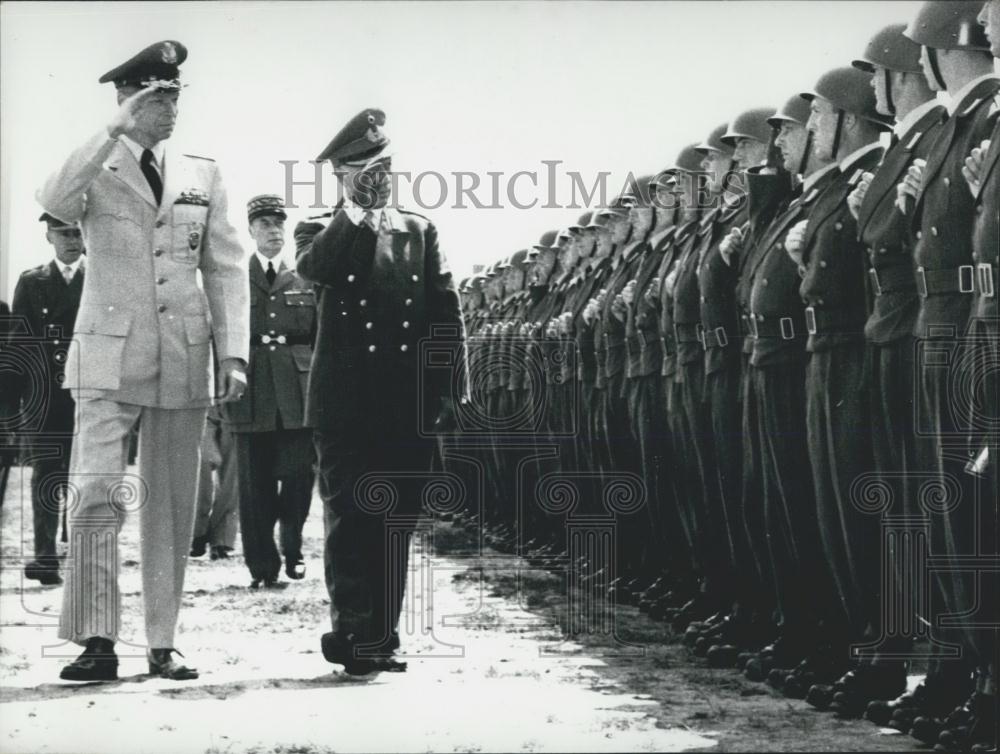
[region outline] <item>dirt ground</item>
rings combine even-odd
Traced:
[[[191,560],[177,646],[202,673],[199,681],[178,683],[147,677],[141,642],[141,594],[136,521],[129,521],[121,540],[124,609],[119,682],[79,686],[58,680],[59,667],[80,650],[59,644],[55,628],[61,589],[24,581],[19,569],[31,541],[27,478],[15,468],[3,513],[0,595],[0,752],[212,752],[281,752],[302,754],[341,751],[640,751],[716,749],[722,751],[907,751],[917,748],[912,739],[863,721],[841,721],[747,681],[734,671],[710,671],[661,626],[628,607],[618,611],[618,637],[642,646],[642,656],[619,657],[604,639],[588,638],[581,644],[565,641],[561,630],[567,603],[564,579],[488,549],[478,553],[466,533],[441,522],[432,527],[433,544],[423,539],[415,546],[407,609],[401,629],[409,672],[353,679],[324,662],[318,639],[328,623],[328,605],[322,577],[322,521],[318,500],[306,528],[307,579],[272,590],[249,591],[249,576],[238,557],[227,561]]]

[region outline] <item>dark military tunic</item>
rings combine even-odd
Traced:
[[[15,401],[21,404],[22,417],[17,430],[22,441],[23,463],[32,467],[31,485],[35,559],[44,564],[54,565],[59,518],[59,499],[67,483],[76,409],[70,391],[62,389],[67,351],[73,332],[82,292],[86,262],[82,259],[76,273],[68,285],[56,260],[23,272],[16,286],[12,303],[12,314],[24,318],[28,331],[10,333],[21,341],[32,366],[32,373],[17,373],[13,381]],[[26,336],[32,339],[31,343],[21,340]]]
[[[460,302],[433,223],[417,214],[386,208],[378,231],[352,223],[344,210],[337,210],[327,227],[301,223],[296,229],[298,274],[319,286],[316,341],[306,404],[306,421],[314,426],[320,494],[324,501],[326,574],[334,633],[362,642],[385,642],[396,629],[407,574],[408,534],[414,527],[434,446],[429,436],[444,400],[464,398],[465,351]],[[388,499],[381,493],[387,486],[395,491]],[[388,537],[387,526],[400,536]]]
[[[280,262],[273,285],[269,283],[256,253],[249,261],[250,299],[250,353],[247,391],[241,400],[221,405],[222,420],[235,437],[240,526],[244,558],[253,580],[275,580],[280,569],[282,556],[289,567],[302,561],[302,530],[309,512],[314,480],[314,452],[304,412],[316,319],[316,302],[313,288]],[[280,556],[274,541],[274,524],[280,523]]]

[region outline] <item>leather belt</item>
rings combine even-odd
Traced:
[[[725,327],[719,326],[705,331],[705,346],[706,350],[716,348],[724,348],[729,345],[730,339]]]
[[[875,295],[880,296],[886,293],[917,290],[913,269],[908,265],[896,265],[882,269],[870,268],[869,275]]]
[[[810,306],[805,309],[805,319],[807,332],[811,335],[815,335],[821,332],[825,334],[835,331],[842,332],[861,331],[863,327],[863,320],[859,320],[858,316],[852,312],[840,309],[820,309]]]
[[[794,320],[791,316],[775,317],[767,317],[753,313],[748,320],[753,339],[766,338],[780,338],[784,340],[794,340],[797,334]]]
[[[674,323],[674,332],[677,343],[690,343],[695,342],[704,345],[704,333],[701,323],[686,324]]]
[[[283,345],[310,345],[312,341],[309,336],[302,335],[290,336],[282,334],[283,335],[252,335],[250,341],[251,345],[268,345],[272,344]]]
[[[933,270],[928,270],[921,266],[916,268],[916,277],[917,291],[921,298],[925,298],[935,295],[952,293],[967,294],[974,293],[976,272],[974,265],[963,265],[956,268]]]
[[[975,283],[977,292],[984,297],[995,297],[998,284],[998,269],[988,262],[984,262],[976,264],[976,270]]]

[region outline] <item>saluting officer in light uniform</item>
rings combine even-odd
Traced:
[[[212,396],[212,342],[218,355],[218,393],[224,401],[238,399],[246,384],[248,289],[242,250],[227,217],[227,199],[218,168],[211,159],[181,154],[165,145],[176,123],[180,85],[178,68],[188,53],[178,41],[155,43],[99,79],[116,84],[119,109],[111,122],[74,151],[38,192],[38,200],[48,213],[65,222],[79,222],[88,250],[88,269],[66,367],[66,387],[74,389],[79,411],[71,464],[71,480],[79,497],[70,519],[69,571],[60,619],[60,637],[86,646],[84,653],[61,672],[64,679],[87,681],[117,678],[117,660],[113,646],[118,634],[117,535],[123,523],[126,500],[120,500],[130,428],[140,416],[140,482],[136,491],[140,517],[144,610],[150,672],[175,680],[194,678],[197,672],[174,661],[174,638],[193,526],[201,437]]]
[[[309,510],[314,480],[311,434],[304,416],[306,388],[312,355],[316,312],[314,290],[283,262],[285,208],[281,196],[265,194],[251,198],[247,205],[249,232],[258,248],[249,261],[250,301],[250,341],[249,388],[241,400],[224,406],[223,419],[228,429],[235,435],[240,524],[244,559],[252,577],[251,587],[272,586],[277,582],[283,556],[286,576],[296,580],[304,578],[305,568],[302,553],[302,530]],[[274,526],[280,521],[280,555],[274,541]]]

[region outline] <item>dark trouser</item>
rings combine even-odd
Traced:
[[[736,588],[729,544],[729,537],[721,491],[718,484],[710,414],[705,395],[704,362],[699,360],[678,367],[682,374],[681,391],[684,419],[684,436],[695,464],[696,485],[691,485],[695,488],[694,509],[697,531],[698,546],[704,554],[705,592],[715,600],[720,608],[728,607],[735,597]]]
[[[633,426],[640,454],[643,480],[646,485],[651,541],[654,550],[652,561],[660,570],[669,569],[674,577],[683,578],[689,575],[691,556],[679,514],[672,480],[674,459],[669,454],[670,441],[662,379],[657,373],[630,379],[629,403]]]
[[[870,475],[874,465],[871,448],[871,421],[865,372],[866,344],[860,342],[840,345],[811,354],[806,373],[808,444],[813,474],[817,515],[824,554],[837,588],[842,615],[831,614],[829,627],[838,640],[856,640],[865,635],[870,622],[877,620],[881,556],[881,522],[878,516],[864,512],[855,484],[865,475]]]
[[[59,528],[61,503],[66,494],[72,442],[72,438],[54,438],[45,442],[45,447],[33,448],[31,463],[32,470],[31,487],[31,494],[35,560],[43,564],[56,565],[56,542]]]
[[[669,375],[662,378],[664,382],[665,404],[671,459],[669,478],[677,505],[677,510],[688,551],[691,555],[691,565],[697,571],[703,573],[705,568],[704,553],[699,549],[697,500],[700,484],[685,429],[685,421],[681,385],[675,379],[675,375]]]
[[[868,353],[872,444],[874,465],[879,485],[889,492],[889,505],[882,513],[883,517],[920,517],[925,515],[916,503],[920,468],[917,462],[915,429],[913,422],[916,406],[916,391],[914,375],[915,342],[913,337],[907,336],[888,343],[870,344]],[[918,619],[917,590],[902,580],[909,571],[900,560],[907,554],[903,551],[885,553],[894,569],[893,593],[885,594],[879,591],[878,612],[872,615],[872,640],[877,642],[878,653],[905,653],[912,644],[911,640],[898,632],[900,626],[913,626]],[[886,666],[903,662],[874,655],[861,661]],[[896,607],[896,601],[909,597],[906,604]],[[897,609],[904,612],[899,616],[891,614]]]
[[[608,484],[616,474],[640,474],[639,452],[633,436],[625,393],[625,372],[609,377],[603,397],[601,422],[608,449],[610,466],[605,475],[605,490],[609,489]],[[621,565],[624,577],[649,577],[647,566],[649,551],[648,537],[649,531],[645,510],[628,513],[616,513],[620,541],[618,561]],[[645,505],[651,504],[647,494]]]
[[[274,541],[274,524],[280,523],[281,554],[287,563],[301,562],[302,530],[309,512],[314,479],[313,458],[309,429],[254,433],[238,433],[236,437],[240,524],[244,558],[253,579],[275,579],[280,569],[281,559]]]
[[[758,380],[757,369],[749,364],[749,360],[745,356],[740,387],[742,394],[741,428],[742,432],[742,478],[741,482],[742,524],[749,550],[750,560],[741,567],[753,569],[756,582],[761,589],[757,594],[759,612],[766,617],[774,608],[773,584],[774,580],[768,548],[767,528],[765,520],[763,473],[766,459],[762,428],[765,407],[755,387]]]
[[[997,554],[997,510],[995,477],[997,460],[995,439],[997,410],[996,383],[996,325],[974,319],[969,321],[971,338],[964,342],[927,340],[922,344],[924,356],[918,372],[922,405],[918,453],[920,463],[939,481],[940,498],[925,501],[931,512],[931,554],[952,558]],[[961,571],[937,570],[935,575],[944,609],[950,616],[951,629],[933,631],[939,638],[962,643],[962,659],[948,663],[960,667],[959,675],[964,677],[970,666],[978,666],[981,672],[994,661],[995,629],[986,627],[997,620],[997,574],[978,573],[972,568]],[[994,468],[979,479],[965,472],[965,463],[990,441],[984,429],[993,427],[990,464]],[[951,355],[948,359],[932,358],[932,353]],[[941,617],[938,611],[933,617],[934,625]],[[973,417],[972,429],[968,425],[971,413]]]
[[[753,565],[743,512],[743,484],[742,411],[740,391],[740,361],[732,357],[722,368],[706,376],[705,389],[712,435],[715,485],[721,492],[723,508],[729,540],[729,558],[738,591],[737,599],[743,609],[752,609],[759,601],[757,597],[762,588]]]
[[[759,460],[763,495],[763,514],[771,572],[784,635],[791,642],[806,643],[811,639],[818,607],[835,598],[830,576],[822,561],[820,539],[813,501],[813,484],[806,438],[805,354],[792,361],[752,368],[751,382],[758,418],[758,440],[761,453]]]
[[[365,440],[360,436],[364,430],[316,431],[314,435],[320,496],[324,503],[325,544],[324,549],[326,586],[330,599],[332,631],[343,638],[353,634],[355,643],[382,643],[396,633],[406,585],[410,539],[420,512],[422,491],[429,478],[434,441],[403,436],[389,425],[382,441]],[[414,425],[401,424],[411,432]]]

